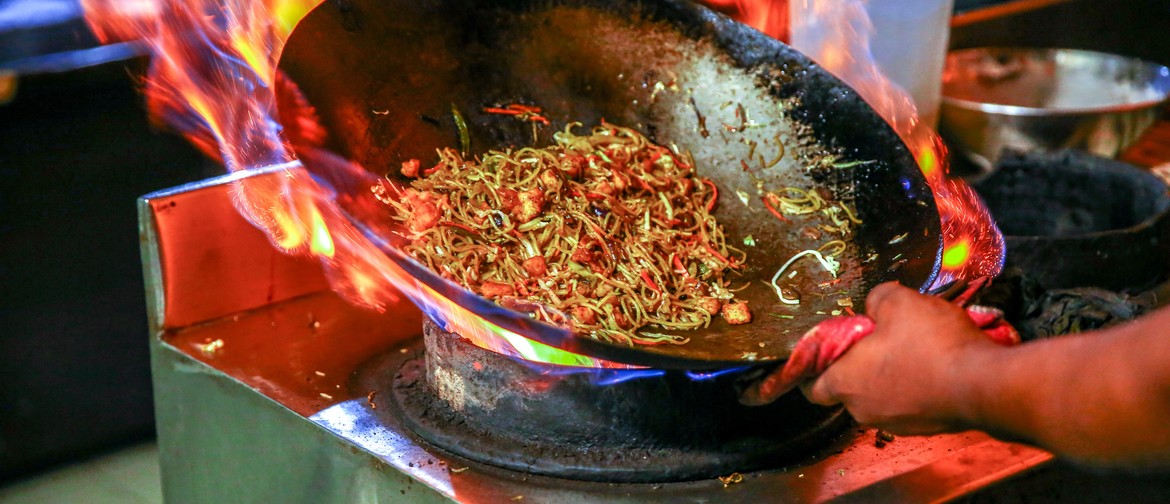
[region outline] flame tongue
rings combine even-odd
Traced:
[[[722,12],[776,39],[784,41],[789,41],[790,12],[787,0],[705,0],[703,3],[715,10]]]
[[[263,2],[149,1],[83,0],[86,16],[94,32],[106,42],[141,38],[152,50],[150,74],[145,82],[145,92],[152,117],[184,133],[193,143],[210,156],[220,158],[230,171],[279,165],[289,166],[285,178],[242,178],[234,188],[235,204],[242,214],[267,233],[275,245],[287,251],[314,250],[326,255],[331,249],[324,217],[318,207],[324,191],[312,182],[281,139],[281,126],[274,120],[275,98],[273,87],[275,65],[290,25],[277,21]],[[290,9],[287,1],[283,10],[299,10],[301,16],[318,1],[299,1],[300,9]]]
[[[960,179],[947,177],[947,152],[938,134],[921,121],[915,106],[907,93],[882,74],[871,54],[869,43],[873,31],[865,9],[865,3],[860,0],[836,0],[828,2],[810,2],[801,10],[808,15],[803,19],[793,19],[792,23],[815,24],[823,37],[816,46],[799,48],[812,59],[856,90],[894,129],[911,151],[934,194],[940,215],[941,230],[944,244],[940,274],[933,286],[939,286],[954,280],[997,276],[1002,269],[1005,251],[1003,238],[984,204],[971,188]]]
[[[316,149],[324,140],[324,131],[317,123],[315,114],[292,84],[277,78],[276,64],[291,28],[321,0],[221,1],[158,1],[82,0],[88,23],[103,41],[142,40],[152,49],[151,70],[145,81],[147,104],[153,118],[179,131],[210,156],[221,160],[230,172],[275,166],[284,168],[277,176],[239,178],[232,188],[237,210],[268,235],[275,246],[292,254],[309,254],[321,258],[336,289],[360,304],[378,307],[397,297],[388,280],[399,274],[377,249],[352,228],[336,203],[335,186],[367,182],[369,175],[358,166]],[[317,173],[310,173],[292,151],[292,146],[303,147],[316,160],[321,160]],[[285,129],[275,114],[278,99],[283,106]]]

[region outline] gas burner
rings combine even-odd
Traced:
[[[428,320],[424,324],[425,351],[416,344],[408,353],[392,352],[367,367],[360,381],[364,387],[389,393],[377,393],[376,415],[392,415],[426,443],[469,460],[522,472],[582,480],[622,482],[661,482],[713,478],[735,472],[774,467],[808,457],[852,422],[840,407],[816,407],[797,393],[788,395],[765,407],[747,407],[736,402],[735,375],[707,375],[677,371],[588,369],[541,364],[515,359],[476,347],[458,335],[444,331]]]

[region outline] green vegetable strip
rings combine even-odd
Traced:
[[[454,121],[459,135],[461,151],[465,156],[470,150],[470,140],[469,131],[466,122],[456,106],[452,102],[451,108]]]

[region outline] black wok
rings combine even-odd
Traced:
[[[716,215],[732,244],[748,251],[748,264],[732,282],[749,286],[737,296],[748,301],[755,317],[751,324],[731,326],[718,317],[707,329],[687,332],[691,342],[681,345],[629,346],[592,340],[509,311],[436,276],[388,244],[386,253],[434,291],[469,308],[499,326],[561,349],[620,362],[666,368],[702,369],[786,359],[799,336],[822,319],[850,309],[861,312],[867,291],[888,279],[924,290],[937,275],[941,250],[938,213],[931,192],[908,150],[886,123],[851,89],[788,46],[695,4],[674,0],[614,2],[545,0],[490,2],[459,0],[405,1],[348,0],[321,4],[294,29],[279,66],[300,87],[330,133],[331,148],[380,174],[394,171],[406,159],[434,160],[436,147],[460,147],[452,106],[467,120],[472,154],[507,146],[550,145],[552,133],[577,120],[590,127],[601,120],[638,129],[660,144],[674,144],[693,153],[700,175],[714,180],[720,189]],[[863,222],[846,235],[808,231],[829,221],[823,216],[794,217],[786,224],[763,209],[756,183],[771,191],[786,187],[814,188],[830,202],[845,202]],[[796,263],[797,277],[785,281],[802,294],[799,306],[781,305],[768,282],[784,262],[802,250],[816,248],[835,238],[848,242],[837,282],[810,257]],[[553,124],[537,128],[511,117],[483,113],[482,108],[513,103],[539,105]],[[748,235],[756,246],[741,246]]]

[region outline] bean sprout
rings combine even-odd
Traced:
[[[782,304],[795,305],[800,303],[799,299],[794,300],[785,298],[781,287],[777,282],[783,274],[794,262],[803,257],[810,255],[814,256],[818,260],[825,270],[836,278],[840,268],[840,263],[831,255],[822,255],[820,251],[812,249],[808,249],[798,253],[789,259],[776,273],[772,278],[770,283]]]

